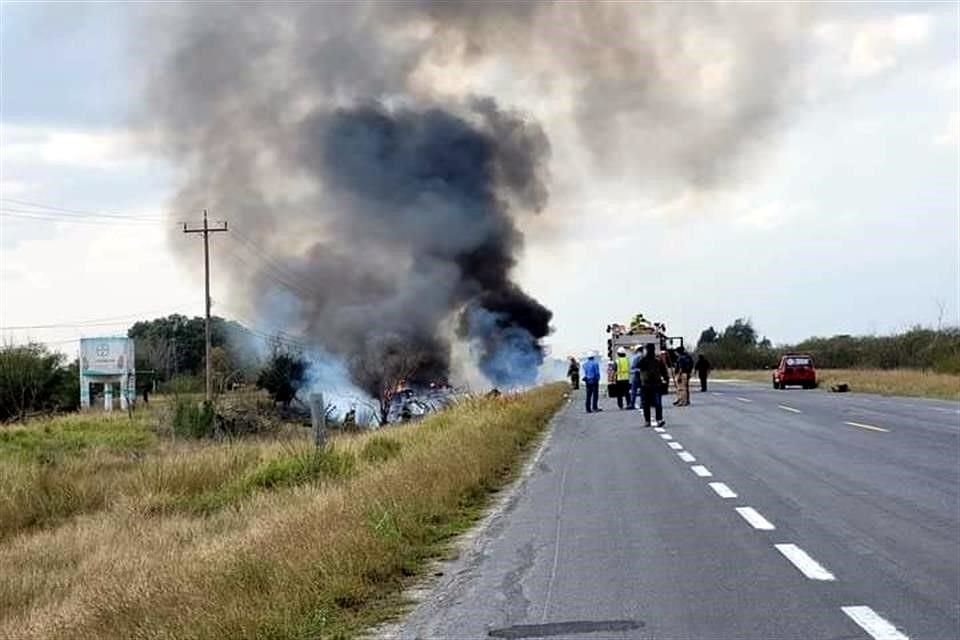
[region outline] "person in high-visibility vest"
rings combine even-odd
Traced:
[[[617,349],[617,358],[615,359],[616,375],[616,396],[619,409],[629,408],[630,370],[630,361],[626,354],[625,348],[621,347]]]

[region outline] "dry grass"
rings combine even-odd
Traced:
[[[883,370],[875,369],[820,369],[817,374],[821,389],[828,389],[832,385],[839,383],[849,383],[851,391],[889,395],[896,395],[960,400],[960,375],[935,373],[908,369]],[[716,378],[732,378],[766,383],[771,384],[771,371],[723,370],[711,374]]]
[[[518,396],[470,401],[416,424],[368,435],[338,438],[322,456],[313,456],[306,443],[247,442],[219,445],[158,443],[141,459],[127,459],[107,445],[65,462],[61,482],[65,487],[93,483],[96,499],[79,501],[84,507],[63,509],[55,519],[10,527],[0,547],[0,638],[292,638],[349,637],[395,612],[405,580],[475,518],[490,492],[506,480],[520,457],[562,402],[566,385],[553,385]],[[5,488],[8,478],[30,481],[44,462],[0,459]],[[100,482],[84,478],[104,471],[112,480]]]

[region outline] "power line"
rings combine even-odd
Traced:
[[[284,267],[275,262],[273,258],[261,249],[251,240],[237,231],[236,235],[238,239],[242,241],[247,248],[257,256],[266,264],[273,268],[277,273],[291,280],[298,280],[299,276],[289,271]]]
[[[150,224],[164,224],[161,220],[132,219],[126,220],[113,220],[90,218],[86,218],[74,216],[58,216],[54,214],[47,215],[46,212],[25,212],[18,210],[6,208],[0,209],[0,217],[26,219],[41,221],[104,226],[127,225],[134,226]]]
[[[58,329],[80,328],[106,326],[115,326],[129,323],[131,320],[119,320],[119,321],[92,323],[76,324],[55,324],[45,325],[23,326],[0,326],[0,330],[4,331],[23,330]]]
[[[138,320],[145,316],[163,312],[168,310],[168,307],[138,313],[83,320],[71,321],[66,321],[55,323],[36,325],[6,326],[0,325],[0,330],[13,330],[32,329],[55,328],[70,328],[88,326],[103,326],[119,323],[111,321],[123,321]],[[175,306],[181,307],[186,306],[186,303],[181,303]]]
[[[264,268],[258,269],[236,252],[226,246],[227,254],[243,265],[260,274],[267,277],[296,294],[303,297],[307,297],[310,295],[308,291],[300,286],[291,282],[270,269],[270,265],[261,258]]]
[[[72,214],[83,216],[106,218],[133,219],[144,220],[148,219],[153,220],[163,220],[162,216],[135,216],[128,214],[122,214],[114,212],[84,210],[57,206],[10,198],[2,197],[0,201],[10,202],[19,205],[30,207],[34,209],[41,209],[59,213]]]

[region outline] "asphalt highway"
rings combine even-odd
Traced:
[[[396,638],[607,638],[808,640],[812,639],[949,640],[960,638],[960,403],[798,390],[779,391],[753,383],[712,381],[708,393],[693,392],[691,407],[673,408],[666,396],[666,429],[643,428],[640,412],[618,411],[613,400],[601,399],[602,414],[584,414],[581,390],[555,418],[550,432],[525,474],[468,543],[459,558],[442,567],[442,576],[420,594],[420,602],[403,623],[381,635]]]

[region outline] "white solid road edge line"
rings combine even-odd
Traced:
[[[813,580],[830,581],[835,580],[835,576],[795,544],[774,544],[775,548],[782,554],[808,578]]]
[[[689,468],[699,477],[712,477],[713,474],[703,465],[695,465]]]
[[[908,636],[902,633],[892,624],[880,616],[871,608],[867,606],[846,606],[841,608],[844,613],[876,640],[909,640]]]
[[[761,514],[751,507],[739,507],[735,509],[750,525],[757,529],[764,530],[774,530],[775,526],[765,518]]]
[[[782,405],[778,405],[779,408],[786,411],[796,413],[803,413],[799,410],[788,406]]]
[[[667,443],[669,447],[675,450],[681,450],[683,449],[683,445],[681,443],[674,441]]]
[[[844,424],[865,429],[881,432],[889,432],[889,429],[882,428],[874,426],[856,422],[849,421],[845,421]]]
[[[725,499],[732,498],[736,498],[737,494],[728,486],[724,483],[720,482],[712,482],[708,484],[720,497]]]
[[[677,454],[683,461],[688,462],[695,462],[696,458],[690,453],[685,451],[682,451]]]

